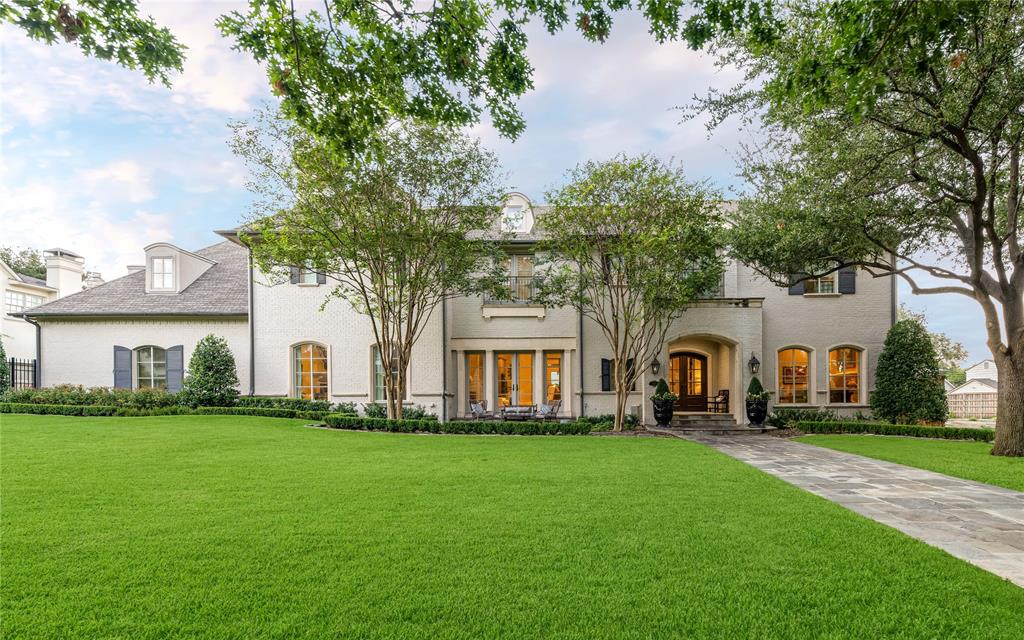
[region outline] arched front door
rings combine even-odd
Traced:
[[[671,391],[679,396],[675,409],[678,411],[702,412],[707,411],[707,380],[708,376],[707,357],[700,354],[688,352],[670,354],[668,383]]]

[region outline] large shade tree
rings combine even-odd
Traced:
[[[427,3],[410,0],[331,0],[299,5],[278,0],[249,0],[248,10],[228,13],[217,22],[222,32],[267,67],[268,79],[288,116],[344,153],[352,154],[381,143],[377,131],[392,119],[412,118],[460,127],[478,122],[485,113],[500,133],[514,139],[526,126],[515,100],[533,87],[532,68],[526,52],[528,41],[525,27],[532,18],[541,21],[549,33],[575,27],[588,41],[603,42],[610,34],[615,13],[639,8],[648,20],[652,35],[659,41],[680,39],[699,47],[717,35],[742,28],[768,36],[772,23],[766,3],[756,0],[693,0],[689,2],[646,0],[634,3],[615,0],[443,0]]]
[[[185,48],[166,27],[160,27],[151,17],[140,15],[136,0],[0,0],[0,23],[9,23],[24,31],[27,36],[50,45],[62,42],[78,47],[83,54],[103,60],[111,60],[128,69],[139,70],[152,82],[158,80],[170,87],[170,73],[182,70]]]
[[[252,188],[258,195],[258,205],[248,224],[254,259],[262,271],[287,277],[292,268],[322,273],[330,287],[324,306],[333,298],[342,300],[369,318],[386,375],[384,382],[389,417],[401,419],[412,350],[439,304],[451,296],[480,291],[494,291],[499,285],[498,235],[481,234],[480,230],[497,229],[503,192],[498,183],[496,157],[477,142],[452,129],[410,124],[390,125],[381,134],[386,143],[374,154],[353,162],[343,161],[324,144],[287,120],[266,114],[253,123],[236,125],[233,148],[252,168]]]
[[[552,209],[539,220],[542,237],[538,250],[546,259],[541,266],[538,299],[549,304],[571,306],[600,328],[612,356],[612,379],[616,400],[614,430],[622,430],[628,399],[643,370],[660,351],[672,321],[681,315],[689,304],[719,288],[723,271],[722,250],[723,233],[719,196],[704,184],[687,181],[680,167],[646,155],[635,157],[618,156],[608,161],[583,163],[568,173],[565,186],[546,194]]]
[[[986,319],[983,329],[1000,377],[995,454],[1024,456],[1024,255],[1021,223],[1021,145],[1024,128],[1024,16],[1019,0],[949,3],[846,1],[786,4],[778,39],[737,38],[723,42],[732,60],[747,67],[753,83],[725,96],[713,96],[702,105],[720,119],[732,114],[760,112],[772,143],[747,155],[744,168],[756,191],[739,209],[735,238],[737,253],[781,285],[798,273],[818,275],[856,264],[872,275],[901,278],[915,294],[959,296],[980,306]]]

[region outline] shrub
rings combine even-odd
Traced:
[[[5,398],[6,402],[66,405],[97,405],[142,408],[152,408],[173,406],[178,404],[177,395],[161,389],[114,389],[103,387],[86,388],[79,385],[60,385],[41,389],[23,389],[11,390]]]
[[[585,422],[593,426],[593,431],[611,430],[609,429],[597,428],[598,425],[603,425],[607,423],[614,425],[614,414],[599,414],[592,416],[581,416],[577,418],[577,421]],[[627,414],[624,418],[624,430],[633,430],[639,423],[639,417],[632,414]]]
[[[907,319],[898,322],[892,326],[887,335],[876,370],[875,389],[870,399],[872,409],[879,418],[895,423],[944,422],[948,412],[942,375],[932,340],[925,328],[917,320]]]
[[[36,403],[0,403],[0,413],[38,414],[45,415],[136,417],[168,415],[241,415],[284,418],[294,418],[312,420],[323,420],[329,413],[324,411],[303,411],[299,410],[253,407],[202,407],[192,408],[178,405],[144,408],[127,406],[93,405],[82,404],[78,405],[44,404]]]
[[[305,411],[314,411],[329,412],[335,409],[330,401],[323,400],[316,400],[301,398],[258,396],[242,396],[237,398],[234,404],[239,407],[273,408],[278,409],[289,409]],[[355,414],[354,405],[348,403],[344,405],[338,405],[338,412]],[[352,410],[347,410],[347,404]]]
[[[939,427],[905,424],[876,423],[860,421],[803,421],[795,424],[796,428],[806,433],[843,433],[889,435],[964,440],[972,440],[990,442],[994,440],[994,430],[971,428]]]
[[[3,397],[10,388],[11,382],[9,365],[5,350],[3,343],[2,337],[0,337],[0,397]]]
[[[234,356],[224,338],[209,333],[197,343],[190,359],[188,369],[179,398],[181,404],[193,407],[200,406],[232,406],[239,396],[237,388],[239,383]]]
[[[457,421],[441,423],[434,419],[412,419],[391,420],[384,418],[374,418],[346,416],[337,414],[331,414],[325,417],[326,424],[332,428],[356,430],[383,431],[403,433],[425,432],[430,433],[463,434],[547,435],[581,435],[590,433],[591,427],[590,422],[580,421],[569,423],[526,421],[519,422],[507,421]]]
[[[403,419],[414,420],[437,420],[437,417],[433,414],[428,412],[428,409],[420,405],[415,405],[415,406],[403,408]]]
[[[363,412],[365,417],[370,418],[387,418],[387,407],[382,403],[368,403],[363,405]]]
[[[780,408],[776,407],[766,419],[766,424],[773,427],[782,428],[786,427],[796,422],[807,421],[823,421],[838,420],[838,415],[828,409],[818,408]]]

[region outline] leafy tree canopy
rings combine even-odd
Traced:
[[[965,360],[968,356],[967,350],[962,343],[955,341],[946,334],[939,332],[927,331],[931,340],[941,367],[949,372],[960,370],[957,365]],[[914,320],[927,330],[927,321],[923,313],[917,313],[908,308],[905,304],[901,304],[898,311],[898,320]],[[953,378],[947,374],[948,379],[953,383]]]
[[[284,112],[300,125],[349,154],[359,154],[380,141],[376,132],[392,120],[409,118],[457,127],[477,123],[486,111],[500,133],[514,139],[524,130],[525,123],[515,101],[533,87],[533,68],[528,59],[525,27],[531,19],[539,19],[552,34],[572,25],[588,40],[602,43],[610,33],[615,13],[638,8],[647,17],[652,35],[659,41],[683,39],[697,48],[717,36],[744,28],[767,39],[773,25],[767,3],[757,0],[694,0],[690,3],[661,0],[467,0],[424,3],[413,0],[374,0],[367,2],[326,0],[303,12],[279,0],[250,0],[248,11],[236,11],[221,17],[217,26],[242,49],[267,66],[271,87],[281,98]]]
[[[8,246],[0,247],[0,258],[12,268],[15,272],[46,280],[46,270],[45,261],[41,251],[29,248],[20,249]]]
[[[185,48],[167,28],[158,26],[151,17],[140,16],[135,0],[81,0],[64,2],[56,0],[0,0],[0,22],[10,23],[25,31],[30,38],[44,42],[49,45],[62,41],[78,46],[84,54],[103,60],[111,60],[128,69],[141,70],[151,83],[158,79],[166,86],[170,87],[169,72],[182,70]]]

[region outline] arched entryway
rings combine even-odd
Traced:
[[[704,412],[708,410],[708,393],[709,387],[708,370],[708,356],[703,354],[690,351],[681,351],[670,354],[668,376],[669,389],[679,397],[674,410],[682,412]]]

